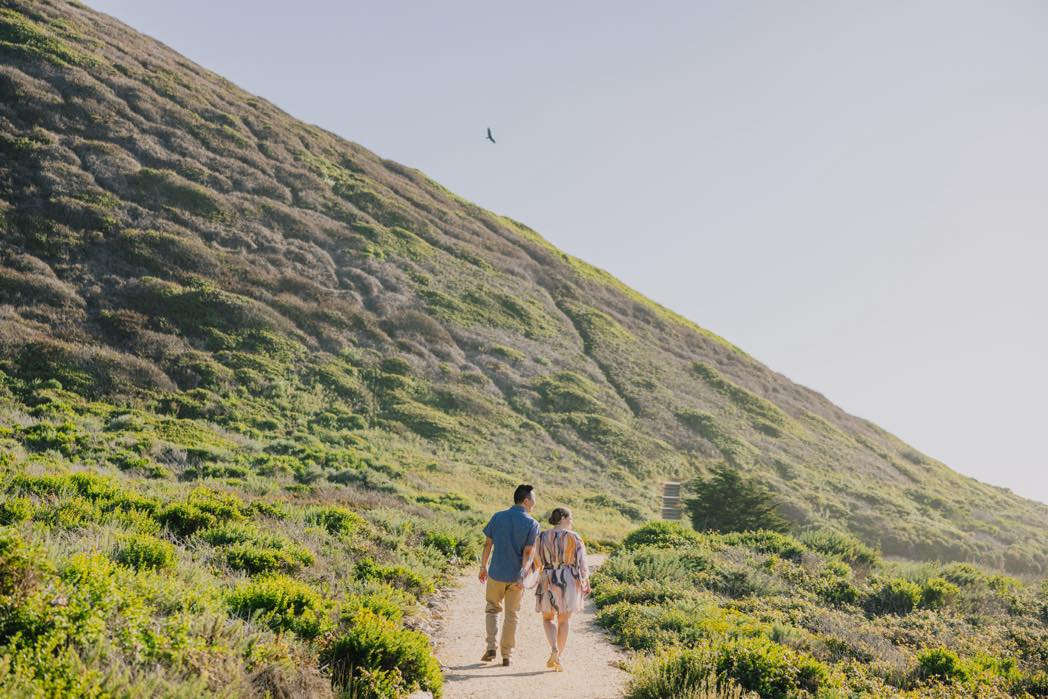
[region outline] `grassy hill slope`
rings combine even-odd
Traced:
[[[762,472],[787,502],[795,523],[843,526],[892,555],[983,560],[1019,571],[1040,571],[1048,560],[1048,508],[968,479],[766,368],[735,347],[638,295],[609,276],[554,249],[528,228],[463,201],[420,174],[285,114],[111,19],[73,4],[8,2],[0,24],[3,243],[0,276],[5,373],[20,380],[55,379],[82,396],[149,403],[177,416],[208,420],[243,435],[296,437],[296,422],[321,407],[356,416],[371,442],[393,441],[439,467],[412,468],[402,487],[409,493],[461,488],[466,499],[489,496],[520,476],[563,488],[600,509],[608,493],[626,497],[632,508],[604,507],[611,527],[653,507],[652,481],[664,475],[690,476],[717,459]]]
[[[346,658],[344,618],[371,614],[384,634],[405,634],[402,617],[474,544],[467,532],[521,480],[537,483],[543,499],[573,506],[591,539],[613,539],[654,514],[659,480],[690,477],[723,460],[759,475],[779,494],[798,529],[843,529],[895,556],[977,562],[1037,574],[1048,566],[1048,507],[965,477],[760,364],[739,349],[550,245],[531,229],[458,198],[423,175],[292,117],[116,21],[73,2],[0,2],[0,463],[4,468],[0,593],[29,652],[62,655],[43,678],[28,679],[0,665],[0,682],[161,682],[177,688],[193,676],[206,688],[308,684]],[[92,648],[101,628],[134,617],[172,625],[163,633],[145,624],[128,629],[106,660],[68,651],[72,623],[81,649]],[[122,606],[54,604],[66,590],[125,591]],[[424,663],[410,680],[377,674],[359,681],[426,684]],[[277,579],[282,591],[244,587],[245,601],[229,590]],[[142,675],[160,659],[165,673]]]

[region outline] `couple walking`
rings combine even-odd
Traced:
[[[483,531],[486,537],[478,578],[486,587],[486,650],[481,659],[485,662],[495,660],[498,646],[504,667],[511,664],[519,613],[525,589],[535,587],[535,610],[541,614],[544,630],[551,649],[547,667],[557,671],[563,670],[560,660],[567,643],[572,613],[582,609],[584,597],[589,591],[589,577],[583,541],[572,529],[572,514],[567,508],[554,508],[549,518],[550,529],[540,533],[539,523],[530,515],[535,506],[535,494],[532,485],[520,485],[515,489],[513,506],[492,516]],[[504,612],[504,622],[500,641],[498,637],[499,614]]]

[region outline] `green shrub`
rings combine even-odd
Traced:
[[[313,563],[313,555],[305,548],[283,537],[264,533],[252,524],[228,523],[207,529],[199,535],[200,539],[214,546],[229,546],[225,553],[226,562],[233,568],[255,574],[278,572],[293,572]]]
[[[432,654],[428,638],[420,632],[401,628],[394,622],[362,606],[348,617],[346,627],[322,652],[322,661],[331,667],[333,680],[336,685],[347,689],[365,672],[381,671],[387,673],[399,669],[400,681],[395,694],[387,695],[392,698],[420,689],[432,692],[436,698],[441,696],[443,679],[439,664]]]
[[[157,521],[166,526],[175,534],[181,536],[188,536],[200,530],[214,526],[219,521],[214,515],[199,508],[189,503],[173,503],[162,508],[157,515]]]
[[[221,546],[258,540],[264,536],[251,524],[228,523],[227,524],[211,527],[199,533],[199,538],[214,546]]]
[[[405,695],[405,682],[401,673],[397,667],[389,670],[375,669],[371,670],[361,668],[356,674],[348,678],[348,683],[345,689],[346,695],[355,699],[395,699]]]
[[[818,580],[816,591],[820,598],[835,606],[858,604],[862,594],[860,590],[847,579],[835,577],[823,577]]]
[[[212,527],[220,523],[243,519],[243,504],[236,496],[218,493],[201,488],[192,491],[185,502],[172,503],[160,509],[156,518],[161,524],[167,526],[175,535],[188,536],[198,531]]]
[[[701,535],[675,522],[661,521],[655,521],[636,529],[624,538],[622,546],[626,549],[631,549],[643,546],[654,546],[664,548],[686,548],[702,540]]]
[[[423,545],[433,547],[439,551],[446,557],[453,559],[469,559],[475,557],[478,547],[478,541],[473,537],[447,531],[434,529],[424,533],[422,540]]]
[[[42,422],[20,429],[20,437],[27,450],[39,452],[51,450],[55,450],[68,457],[74,457],[86,443],[86,436],[74,422],[56,423]]]
[[[874,565],[879,559],[879,553],[853,536],[831,530],[822,529],[803,533],[797,537],[803,543],[813,550],[828,556],[838,557],[852,565]]]
[[[1042,670],[1025,676],[1015,684],[1014,690],[1016,693],[1025,692],[1034,697],[1044,697],[1048,696],[1048,670]]]
[[[943,567],[939,575],[944,579],[962,588],[968,588],[986,584],[989,577],[985,572],[973,565],[968,563],[952,563]]]
[[[370,558],[365,558],[358,562],[355,569],[356,577],[363,581],[379,580],[419,596],[432,593],[434,589],[433,583],[421,575],[400,565],[390,566],[379,565]]]
[[[250,512],[277,519],[285,520],[289,518],[291,513],[288,507],[282,503],[278,502],[256,501],[250,505]]]
[[[416,497],[416,501],[422,504],[444,510],[464,512],[473,509],[472,504],[463,496],[456,493],[444,493],[438,496],[421,495]]]
[[[919,604],[922,608],[933,609],[940,609],[950,604],[956,597],[959,592],[959,588],[955,585],[940,577],[933,577],[925,581],[921,587]]]
[[[400,622],[403,618],[405,609],[412,607],[415,603],[414,598],[407,593],[386,584],[381,584],[375,586],[366,593],[352,595],[347,598],[343,606],[343,616],[348,619],[353,615],[358,608],[366,608],[383,617],[395,622]]]
[[[960,682],[967,679],[968,673],[963,663],[956,653],[948,649],[942,647],[923,650],[917,653],[917,673],[919,677],[926,679],[935,679],[947,682]]]
[[[731,641],[718,648],[717,667],[719,672],[733,679],[745,689],[756,692],[766,699],[785,699],[796,696],[800,690],[815,693],[827,682],[829,673],[825,665],[813,658],[761,637]]]
[[[0,535],[0,615],[7,612],[1,608],[8,603],[17,602],[28,595],[39,581],[38,562],[41,558],[40,552],[31,547],[18,535],[5,533]],[[4,635],[9,631],[4,629]]]
[[[867,607],[873,614],[891,614],[904,615],[912,611],[921,602],[921,588],[916,584],[902,578],[893,578],[883,582],[870,596],[867,600]]]
[[[34,508],[32,503],[28,498],[22,497],[10,497],[0,502],[0,525],[8,525],[31,519],[34,514]]]
[[[600,608],[620,602],[628,602],[634,604],[654,604],[667,602],[686,596],[691,586],[673,581],[647,580],[636,583],[622,583],[609,579],[601,572],[592,577],[593,587],[592,597],[596,605]]]
[[[642,663],[635,671],[626,692],[626,699],[743,699],[743,690],[730,679],[718,678],[716,657],[708,647],[694,649],[670,650],[659,654]]]
[[[450,557],[456,554],[458,543],[458,539],[453,535],[447,532],[436,530],[432,530],[425,533],[423,537],[423,544],[437,549],[446,556]]]
[[[280,572],[294,572],[313,563],[313,556],[309,551],[297,545],[288,543],[280,546],[254,542],[243,542],[232,545],[226,552],[226,560],[229,566],[253,574]]]
[[[307,522],[323,527],[331,534],[337,536],[348,536],[365,524],[365,520],[359,515],[346,508],[337,506],[330,506],[310,510],[306,516]]]
[[[33,519],[59,529],[72,530],[80,528],[90,523],[101,521],[103,513],[98,505],[82,497],[74,496],[63,499],[55,504],[45,507],[37,508],[34,512]]]
[[[779,532],[763,530],[731,533],[723,537],[724,543],[743,546],[760,553],[773,554],[794,561],[799,561],[807,549],[802,543],[790,536]]]
[[[329,625],[326,608],[323,598],[306,584],[280,575],[257,579],[242,585],[229,595],[227,602],[232,613],[245,618],[253,619],[277,632],[290,631],[304,638],[314,638],[324,632]]]
[[[126,537],[117,547],[114,557],[117,562],[138,570],[148,569],[157,570],[172,567],[175,561],[175,549],[170,543],[146,534],[134,534]]]

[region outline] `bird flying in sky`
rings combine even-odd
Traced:
[[[496,143],[495,139],[494,139],[490,128],[491,127],[487,128],[487,134],[486,138],[492,142],[492,143]]]

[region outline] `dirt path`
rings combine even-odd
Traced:
[[[525,594],[517,635],[517,643],[511,667],[502,667],[501,660],[483,664],[478,660],[484,651],[484,589],[474,576],[462,579],[460,587],[452,591],[443,610],[443,627],[437,635],[437,653],[445,672],[445,698],[450,699],[493,699],[525,697],[580,699],[614,699],[621,696],[627,674],[615,665],[624,657],[595,623],[592,603],[587,603],[585,611],[574,616],[567,650],[563,657],[564,673],[555,673],[544,668],[550,649],[542,631],[541,618],[534,610],[534,598],[530,590]],[[594,568],[603,561],[604,556],[590,556],[590,567]]]

